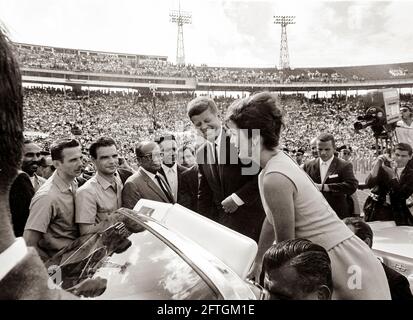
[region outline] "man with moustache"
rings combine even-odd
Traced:
[[[23,150],[24,154],[22,164],[22,170],[29,175],[31,181],[35,192],[39,189],[42,184],[47,180],[36,174],[38,168],[40,164],[41,156],[41,148],[35,143],[27,139],[24,143],[24,148]]]
[[[76,140],[65,139],[54,143],[51,147],[51,156],[56,170],[53,174],[40,188],[31,201],[29,218],[26,224],[23,236],[26,241],[27,245],[36,248],[39,254],[44,261],[51,257],[61,249],[65,247],[79,237],[79,233],[78,228],[75,222],[75,195],[77,188],[77,184],[74,179],[79,176],[83,167],[81,147]]]
[[[25,140],[23,146],[22,171],[19,172],[11,187],[9,201],[14,232],[16,236],[22,236],[23,234],[25,225],[29,215],[29,209],[30,203],[35,193],[46,180],[36,174],[39,165],[40,157],[40,152],[41,150],[39,146],[30,140]]]

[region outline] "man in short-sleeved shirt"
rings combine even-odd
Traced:
[[[90,233],[94,233],[102,231],[109,227],[113,222],[109,215],[122,206],[122,181],[117,173],[118,163],[118,155],[116,145],[114,139],[102,137],[92,144],[89,150],[92,160],[96,167],[97,173],[81,187],[76,191],[76,221],[79,225],[79,230],[82,235]]]
[[[35,247],[38,251],[43,260],[47,260],[61,249],[68,245],[79,236],[78,228],[75,222],[75,204],[74,199],[77,185],[74,179],[80,175],[82,166],[82,156],[79,143],[75,140],[63,140],[58,142],[51,147],[51,151],[52,157],[56,170],[53,174],[40,188],[33,198],[30,207],[30,213],[23,236],[25,238],[27,245]]]

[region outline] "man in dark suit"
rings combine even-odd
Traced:
[[[196,183],[191,186],[191,182],[190,177],[183,174],[189,169],[177,163],[178,148],[176,140],[173,135],[166,135],[157,138],[156,141],[161,149],[162,163],[161,168],[159,172],[163,175],[171,190],[174,198],[174,201],[186,207],[190,208],[190,194],[188,194],[188,189],[193,189],[197,190],[198,185]]]
[[[31,201],[35,193],[35,191],[29,176],[24,171],[20,171],[17,176],[12,185],[10,191],[10,206],[13,229],[16,237],[22,237],[26,223],[29,216],[30,210],[29,210]]]
[[[413,300],[413,297],[408,279],[403,275],[393,269],[382,263],[389,285],[392,300]],[[371,248],[373,244],[373,232],[370,226],[360,218],[353,217],[351,218],[345,218],[343,221],[353,232]]]
[[[182,178],[182,182],[180,190],[180,201],[179,203],[188,208],[198,213],[198,185],[199,181],[198,176],[198,172],[199,172],[197,163],[195,164],[184,172],[183,171]]]
[[[253,163],[243,164],[234,145],[230,144],[230,139],[218,116],[218,109],[213,100],[206,97],[194,98],[188,105],[187,113],[198,133],[206,140],[197,151],[197,158],[199,173],[198,212],[232,229],[258,241],[265,214],[260,199],[257,180],[259,171],[259,166]]]
[[[395,168],[391,168],[387,166],[382,165],[382,168],[385,172],[384,180],[389,191],[391,208],[393,213],[393,219],[397,225],[408,225],[413,226],[413,217],[411,213],[412,208],[413,180],[413,151],[411,146],[406,143],[398,143],[395,147],[394,156],[393,156]]]
[[[137,202],[141,199],[146,199],[169,203],[175,203],[172,192],[169,187],[165,179],[159,172],[161,168],[161,152],[157,143],[150,141],[139,142],[136,147],[135,152],[140,166],[137,172],[135,173],[126,180],[122,193],[122,207],[133,209]]]
[[[323,194],[329,204],[341,219],[352,216],[353,208],[349,204],[348,197],[357,190],[358,182],[354,175],[352,164],[334,156],[335,148],[335,141],[333,135],[324,133],[317,138],[317,145],[319,156],[319,158],[306,163],[303,168],[306,173],[310,176],[318,188]]]

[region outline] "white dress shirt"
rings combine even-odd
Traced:
[[[320,157],[319,159],[320,165],[320,169],[321,183],[323,183],[326,177],[326,175],[331,164],[334,158],[334,156],[333,155],[330,159],[324,162]]]
[[[221,159],[220,158],[220,151],[222,135],[223,131],[221,126],[220,131],[220,133],[219,134],[213,143],[209,141],[208,142],[214,149],[215,147],[216,153],[214,152],[212,156],[214,157],[214,161],[215,159],[215,154],[217,155],[218,159],[217,158],[217,163],[219,164]]]
[[[218,158],[217,163],[220,164],[222,162],[220,158],[221,156],[221,146],[223,130],[221,126],[220,131],[220,133],[219,134],[215,140],[214,143],[208,142],[213,146],[211,147],[216,148],[216,153],[215,152],[213,156],[215,160],[215,153],[217,156]],[[231,195],[232,200],[238,205],[236,206],[241,206],[245,203],[244,202],[237,194],[233,193]]]
[[[178,187],[178,180],[177,165],[176,163],[171,167],[169,167],[163,164],[162,165],[163,171],[164,169],[165,174],[173,195],[175,201],[177,201]]]

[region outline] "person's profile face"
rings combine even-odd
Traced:
[[[187,166],[192,166],[196,163],[196,159],[194,155],[192,154],[191,150],[187,149],[185,149],[183,153],[183,163]]]
[[[228,121],[227,125],[230,136],[230,141],[238,150],[239,158],[244,159],[251,159],[257,153],[251,148],[258,148],[258,146],[253,144],[252,139],[248,137],[248,131],[245,129],[239,129],[237,125],[232,121]]]
[[[76,146],[78,147],[66,148],[62,150],[62,160],[56,160],[57,165],[57,169],[73,179],[77,177],[82,173],[83,163],[83,157],[80,146]]]
[[[195,115],[191,117],[191,121],[195,127],[199,135],[200,135],[207,140],[212,142],[218,137],[221,126],[221,122],[217,114],[215,114],[208,109],[207,109],[199,115]]]
[[[317,141],[313,141],[310,145],[312,155],[314,158],[318,158],[319,157],[317,145]]]

